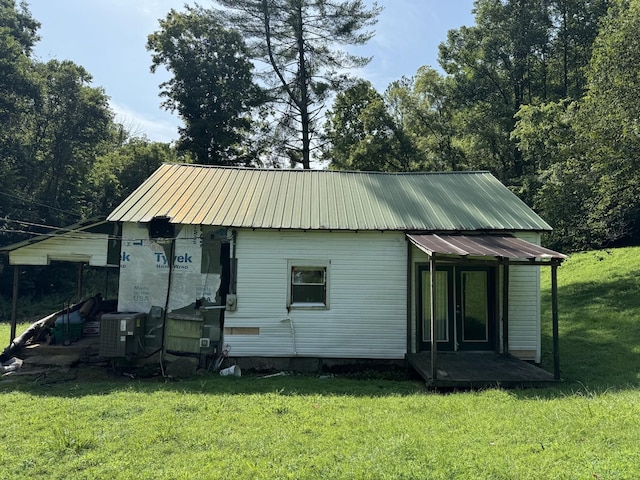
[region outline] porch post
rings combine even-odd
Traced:
[[[414,278],[412,270],[413,259],[412,254],[412,243],[407,240],[407,295],[406,315],[407,317],[407,340],[406,352],[407,354],[415,352],[412,342],[412,321],[411,308],[413,300],[412,291],[414,287],[412,279]]]
[[[79,262],[78,266],[77,275],[77,289],[76,294],[77,302],[80,302],[82,298],[83,292],[83,276],[84,264],[83,262]]]
[[[435,253],[432,252],[430,258],[430,292],[431,290],[430,300],[431,324],[430,322],[431,342],[431,377],[434,382],[437,378],[437,351],[436,320],[436,262]]]
[[[551,266],[551,276],[552,298],[552,320],[553,342],[553,350],[554,376],[555,380],[560,380],[559,348],[559,339],[558,316],[558,306],[557,283],[557,270],[558,264],[554,262]]]
[[[16,337],[17,319],[17,304],[19,293],[19,288],[20,266],[15,264],[14,269],[13,287],[12,298],[11,322],[10,333],[10,340],[9,344],[11,344]]]
[[[502,311],[503,322],[502,329],[502,354],[509,354],[509,282],[509,263],[506,259],[503,264],[503,288]]]

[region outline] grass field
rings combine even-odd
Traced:
[[[640,248],[575,254],[559,269],[560,349],[563,385],[550,389],[510,390],[491,389],[477,392],[429,393],[419,381],[395,381],[372,376],[362,378],[295,376],[265,378],[204,376],[187,381],[133,380],[98,369],[85,368],[45,378],[15,381],[8,377],[0,379],[0,478],[95,479],[199,479],[346,478],[381,479],[411,478],[554,479],[640,479]],[[549,311],[544,312],[544,364],[551,365]],[[543,269],[544,306],[548,305],[548,270]],[[5,324],[0,329],[2,344],[9,335]]]

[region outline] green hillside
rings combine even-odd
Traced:
[[[558,286],[561,376],[566,382],[580,382],[589,387],[611,387],[618,388],[637,387],[640,383],[640,247],[625,248],[586,252],[571,255],[558,270]],[[550,279],[549,269],[542,269],[541,273],[543,293],[543,364],[548,369],[552,370]]]

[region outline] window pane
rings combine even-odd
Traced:
[[[292,284],[324,284],[324,268],[316,268],[312,269],[293,267]]]
[[[312,303],[323,304],[325,303],[324,292],[324,285],[292,285],[292,303]]]
[[[463,326],[463,341],[488,341],[488,326],[487,273],[483,271],[470,271],[468,272],[462,272],[462,304]]]
[[[448,301],[449,296],[448,287],[448,271],[436,271],[436,318],[435,318],[437,337],[438,341],[448,341],[449,312]],[[422,276],[423,294],[423,310],[422,314],[423,322],[423,341],[428,342],[431,338],[431,286],[430,271],[425,271]]]
[[[312,306],[322,305],[326,306],[326,267],[314,266],[293,266],[291,269],[291,294],[290,303],[299,305],[302,304],[312,304]]]

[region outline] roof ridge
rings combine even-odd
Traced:
[[[489,170],[447,171],[423,171],[401,172],[372,171],[344,170],[308,169],[294,169],[292,168],[286,169],[259,167],[259,168],[239,166],[211,165],[175,162],[164,162],[164,165],[175,166],[224,170],[229,170],[265,172],[307,173],[321,173],[371,175],[396,175],[400,176],[423,175],[455,175],[460,174],[464,175],[475,174],[491,174]]]

